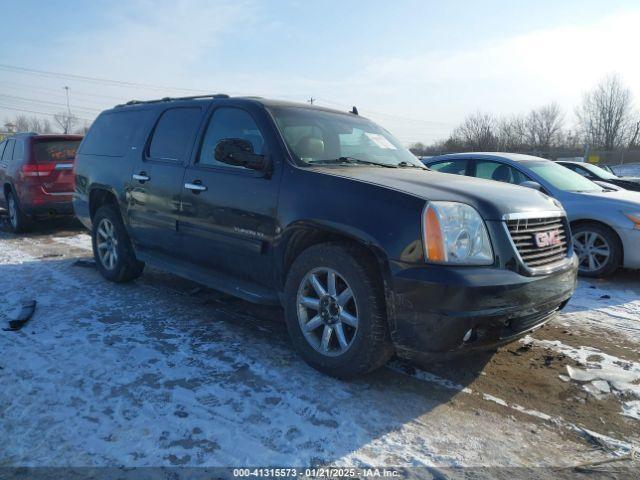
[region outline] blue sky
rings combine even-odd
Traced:
[[[314,96],[319,104],[339,108],[357,105],[360,111],[394,132],[403,142],[428,141],[444,136],[468,113],[481,110],[499,114],[519,113],[554,100],[565,109],[568,123],[583,92],[608,73],[615,71],[640,95],[640,64],[637,60],[637,27],[640,23],[640,1],[458,1],[231,1],[92,1],[46,2],[21,0],[2,3],[1,64],[26,68],[147,84],[149,88],[120,86],[24,73],[0,67],[0,106],[52,113],[64,102],[63,86],[70,86],[72,110],[89,121],[98,111],[122,100],[204,92],[259,95],[303,101]],[[17,113],[2,107],[0,119]]]

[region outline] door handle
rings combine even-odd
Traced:
[[[202,191],[206,191],[207,187],[201,184],[202,183],[198,180],[197,180],[192,183],[185,183],[184,186],[185,188],[190,190],[194,193],[198,193]]]
[[[143,183],[150,180],[150,177],[145,173],[147,172],[141,172],[138,174],[133,174],[132,177],[133,179]]]

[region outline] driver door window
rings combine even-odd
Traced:
[[[475,177],[485,179],[504,182],[519,185],[524,182],[529,180],[525,175],[516,169],[509,165],[497,162],[480,160],[476,162],[476,168]]]
[[[245,166],[235,166],[215,160],[215,150],[217,145],[220,140],[234,138],[249,141],[253,147],[253,153],[260,154],[264,154],[265,144],[263,136],[254,120],[249,113],[238,108],[226,107],[221,107],[214,112],[211,118],[204,137],[198,160],[198,164],[202,166],[221,167],[248,170]]]

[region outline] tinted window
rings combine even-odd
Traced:
[[[124,111],[122,112],[111,112],[100,115],[96,120],[89,131],[82,145],[81,153],[86,154],[119,157],[123,156],[130,148],[135,140],[137,134],[149,115],[149,111]]]
[[[4,141],[0,143],[0,161],[2,158],[2,156],[7,142],[5,141]]]
[[[167,160],[181,162],[186,160],[193,143],[194,139],[200,119],[201,113],[201,108],[177,108],[165,111],[160,118],[154,131],[152,139],[149,145],[149,157],[153,159]]]
[[[464,159],[454,159],[427,165],[431,169],[443,173],[455,174],[460,175],[465,175],[467,170],[468,160]]]
[[[23,158],[24,154],[24,141],[16,141],[15,144],[13,155],[13,159],[16,160],[20,160]]]
[[[528,180],[521,172],[509,165],[497,162],[489,161],[476,161],[476,177],[486,179],[514,184],[518,185]]]
[[[76,152],[80,142],[79,140],[64,140],[48,141],[39,141],[34,144],[33,149],[36,161],[41,163],[52,162],[66,162],[73,161],[75,158]]]
[[[13,140],[8,140],[4,151],[2,155],[2,160],[6,162],[11,159],[15,141]]]
[[[250,141],[253,145],[254,153],[259,154],[264,154],[264,139],[254,120],[246,111],[235,108],[219,108],[214,112],[207,129],[199,157],[199,163],[204,165],[213,166],[221,166],[233,168],[245,168],[240,166],[233,166],[215,160],[214,154],[216,146],[221,139],[234,138],[238,138]]]

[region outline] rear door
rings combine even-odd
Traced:
[[[131,182],[130,199],[128,203],[128,217],[133,234],[137,244],[145,248],[175,254],[177,246],[177,223],[180,210],[180,198],[182,191],[185,168],[190,157],[197,133],[204,114],[204,108],[200,106],[191,106],[185,107],[177,106],[161,111],[143,149],[133,163]]]
[[[274,139],[264,117],[256,117],[261,112],[252,112],[238,107],[220,106],[212,111],[192,163],[186,170],[182,196],[183,210],[179,225],[181,236],[182,252],[190,262],[268,286],[273,276],[270,251],[276,228],[277,195],[280,176],[277,159],[272,155]],[[255,153],[269,156],[276,163],[269,174],[219,162],[214,157],[215,148],[219,141],[228,138],[238,138],[250,141]]]

